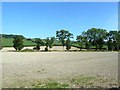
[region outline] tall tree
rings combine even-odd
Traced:
[[[13,47],[17,50],[15,51],[19,51],[24,47],[23,44],[23,38],[19,37],[21,36],[16,36],[13,41]]]
[[[76,37],[78,38],[76,39],[80,46],[80,51],[82,49],[84,44],[83,41],[83,37],[84,36],[80,35]]]
[[[87,50],[89,50],[91,45],[91,42],[88,36],[87,32],[83,31],[85,32],[82,32],[83,42],[84,45]]]
[[[109,43],[109,41],[113,42],[112,43],[112,47],[111,47],[112,49],[110,50],[119,50],[120,44],[120,31],[109,31],[108,36],[108,43]],[[108,45],[109,48],[111,45],[109,44]]]
[[[99,47],[101,49],[103,47],[104,43],[104,41],[107,37],[107,31],[103,29],[92,28],[88,30],[87,33],[89,39],[93,44],[96,48],[97,51]]]
[[[61,31],[56,31],[56,36],[61,42],[64,50],[65,43],[65,39],[66,39],[70,38],[74,35],[68,32],[70,31],[63,30],[59,30]]]
[[[118,50],[120,50],[120,29],[117,34],[117,38],[116,38],[118,46]]]

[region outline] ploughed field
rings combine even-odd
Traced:
[[[118,73],[118,52],[2,52],[2,86],[3,88],[10,87],[14,87],[12,88],[19,87],[39,87],[37,88],[46,87],[50,88],[57,87],[104,87],[117,87]]]

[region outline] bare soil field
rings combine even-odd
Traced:
[[[33,84],[35,84],[39,82],[42,83],[50,81],[53,81],[63,83],[67,83],[71,86],[68,87],[78,87],[74,85],[73,81],[70,81],[75,77],[85,76],[86,77],[99,77],[104,79],[105,80],[107,77],[107,81],[105,81],[103,81],[107,83],[99,83],[99,81],[102,82],[100,78],[97,84],[97,81],[95,84],[102,87],[106,87],[107,84],[109,88],[112,84],[113,86],[117,86],[118,74],[118,53],[116,52],[2,52],[2,86],[3,88],[8,87],[14,87],[12,88],[19,87],[33,87]]]
[[[3,52],[15,51],[16,50],[12,47],[5,47],[2,49],[2,53]],[[63,47],[61,46],[54,46],[49,50],[56,50],[63,51]],[[73,47],[72,46],[70,50],[80,50],[77,48]],[[22,49],[33,49],[34,45],[33,47],[25,47]],[[45,50],[45,47],[47,46],[42,46],[41,45],[40,50]],[[66,50],[66,47],[64,47],[64,50]]]

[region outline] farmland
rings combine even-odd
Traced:
[[[3,79],[2,85],[3,88],[8,87],[14,87],[12,88],[21,87],[39,87],[37,88],[46,87],[50,88],[53,87],[57,87],[61,85],[61,87],[87,87],[113,87],[117,87],[118,73],[118,52],[31,52],[2,52],[3,62],[2,67],[3,71],[3,75],[2,79]]]
[[[13,45],[13,40],[15,39],[11,38],[1,38],[3,48],[4,47],[12,47]],[[23,39],[23,42],[24,46],[35,46],[37,44],[31,41],[31,40]],[[58,41],[56,39],[54,42],[54,45],[58,45],[57,46],[62,44]],[[31,39],[33,40],[35,39]]]
[[[2,38],[2,46],[5,47],[12,47],[13,45],[13,38]],[[22,41],[24,41],[24,45],[27,46],[35,46],[36,44],[31,41],[29,41],[25,39]]]

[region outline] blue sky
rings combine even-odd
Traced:
[[[118,3],[116,2],[81,2],[77,3],[69,2],[27,2],[5,2],[3,3],[2,4],[2,33],[9,34],[21,34],[25,36],[26,37],[34,38],[35,37],[44,38],[57,35],[56,34],[56,31],[59,30],[64,29],[69,31],[74,34],[75,37],[80,34],[82,33],[80,32],[86,31],[91,28],[95,27],[96,28],[100,28],[108,30],[117,30],[118,28]]]

